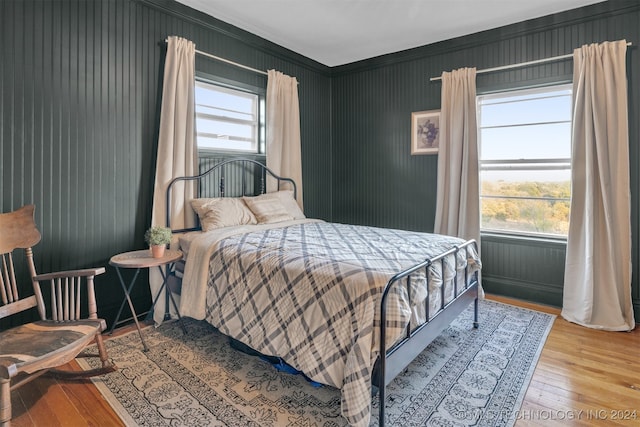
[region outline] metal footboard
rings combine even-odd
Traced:
[[[478,328],[478,297],[479,287],[477,270],[469,275],[470,265],[468,261],[464,270],[464,278],[463,287],[459,289],[457,258],[459,251],[465,251],[465,259],[468,260],[468,253],[469,247],[473,247],[477,254],[477,241],[470,240],[433,258],[427,260],[393,276],[386,285],[380,301],[380,355],[377,362],[376,373],[374,380],[377,384],[379,395],[379,426],[384,426],[385,420],[385,402],[386,386],[400,373],[473,301],[474,305],[474,328]],[[407,326],[405,335],[386,352],[386,335],[387,299],[392,289],[396,286],[406,286],[409,294],[411,276],[423,270],[425,275],[427,295],[425,301],[426,321],[412,329],[411,321]],[[430,313],[429,268],[437,262],[441,263],[443,278],[440,288],[441,299],[439,309],[434,313]],[[450,256],[454,257],[453,298],[446,303],[445,296],[445,288],[447,284],[444,278],[445,260]]]

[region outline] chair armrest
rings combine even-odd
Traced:
[[[72,270],[35,275],[33,278],[34,281],[40,281],[57,279],[61,278],[80,277],[89,277],[98,275],[106,272],[105,267],[94,268],[77,270]]]

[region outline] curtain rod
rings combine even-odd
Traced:
[[[573,56],[573,53],[563,55],[536,60],[524,62],[490,68],[478,70],[475,74],[481,74],[490,72],[503,70],[522,67],[543,63],[557,61],[574,57]],[[431,77],[429,81],[439,81],[443,77],[439,76],[437,77]],[[632,46],[632,42],[628,42],[626,46]]]
[[[196,49],[195,52],[201,55],[232,65],[241,68],[257,73],[265,75],[268,75],[268,73],[264,71],[249,67],[242,64],[237,63],[230,60],[213,55]]]
[[[225,63],[241,68],[257,73],[265,75],[269,75],[267,72],[246,66],[221,57],[216,56],[196,49],[195,51],[196,53]],[[165,43],[168,43],[168,39],[165,39]]]

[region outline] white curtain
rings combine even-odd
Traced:
[[[634,329],[635,324],[631,296],[631,252],[630,195],[627,84],[625,67],[626,44],[625,40],[585,46],[574,50],[572,157],[572,197],[565,272],[562,316],[569,321],[592,328],[617,331]]]
[[[439,149],[436,211],[434,233],[456,236],[466,239],[475,239],[480,244],[479,182],[476,104],[476,68],[463,68],[442,74],[442,86],[440,124],[440,145]]]
[[[300,207],[303,208],[302,186],[302,173],[298,87],[297,79],[274,70],[268,70],[268,77],[266,102],[267,130],[266,141],[267,167],[280,176],[292,178],[296,182],[297,190],[297,201]],[[275,180],[270,179],[267,183],[267,191],[276,191]]]
[[[195,43],[178,37],[169,37],[165,64],[156,170],[153,204],[152,225],[166,226],[166,191],[169,183],[174,177],[192,175],[197,174],[197,150],[195,144],[195,104],[194,100],[195,80]],[[195,196],[193,184],[176,186],[176,191],[172,192],[171,207],[172,228],[194,227],[194,215],[187,202]],[[154,268],[149,270],[151,293],[154,298],[163,282],[158,270]],[[165,311],[165,298],[161,295],[154,310],[154,321],[161,324]]]

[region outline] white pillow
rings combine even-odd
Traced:
[[[241,198],[230,198],[204,198],[191,200],[191,205],[198,215],[203,231],[208,231],[223,227],[253,224],[257,224],[256,218]]]
[[[276,200],[280,201],[283,206],[290,216],[294,219],[304,219],[306,218],[303,212],[300,208],[293,196],[293,190],[283,190],[280,191],[262,194],[258,196],[252,197],[245,197],[245,202],[248,199],[271,200]]]
[[[268,193],[264,196],[272,195],[276,195],[280,200],[290,215],[295,219],[304,219],[306,218],[303,212],[296,201],[293,196],[293,190],[283,190],[272,193]]]
[[[279,197],[266,194],[254,197],[243,197],[246,204],[255,216],[259,224],[264,223],[272,223],[293,220],[294,218],[287,210]]]

